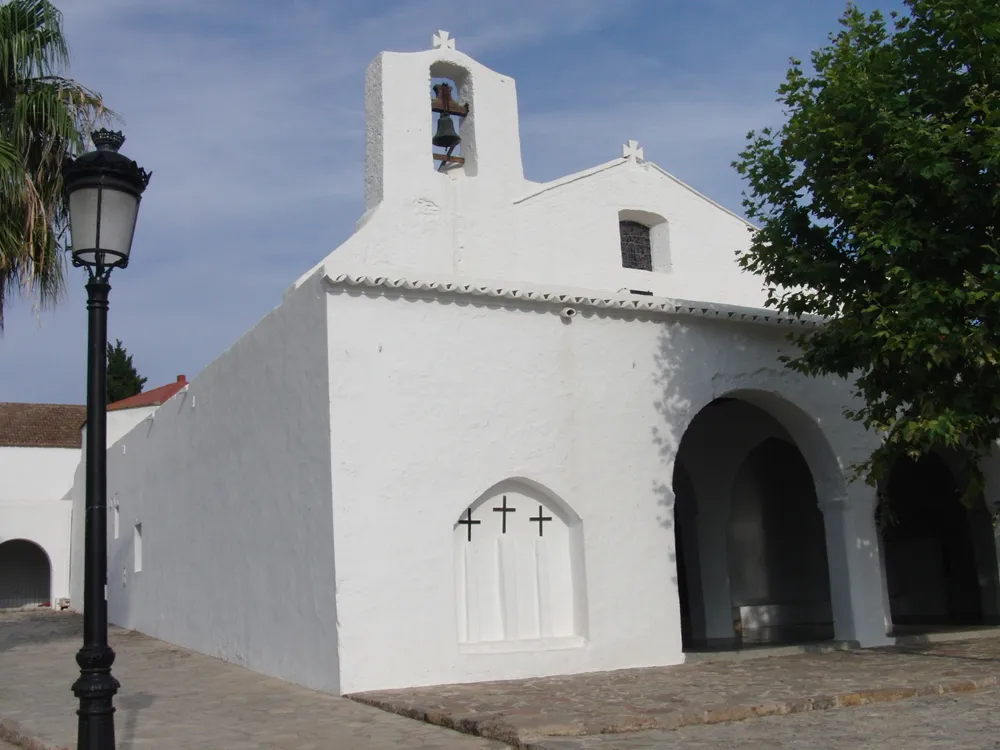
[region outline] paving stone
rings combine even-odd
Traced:
[[[116,701],[116,727],[119,750],[401,750],[502,750],[503,744],[400,717],[358,703],[312,691],[134,633],[112,627],[110,639],[117,656],[113,672],[123,684]],[[36,748],[75,748],[77,702],[70,688],[79,673],[73,658],[80,644],[82,620],[72,613],[0,613],[0,740],[7,739],[15,722],[26,735],[37,739]]]
[[[670,731],[656,731],[547,740],[532,745],[527,750],[882,750],[891,749],[920,750],[1000,750],[1000,691],[993,688],[973,693],[934,696],[836,711],[816,711],[789,716],[765,718],[744,722],[688,727]]]
[[[911,700],[919,696],[949,694],[996,686],[1000,680],[1000,638],[994,633],[963,641],[919,643],[904,647],[810,653],[752,660],[731,660],[666,667],[522,680],[372,692],[352,696],[356,700],[407,716],[475,734],[530,746],[546,738],[612,734],[718,723]]]

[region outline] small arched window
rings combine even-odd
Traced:
[[[623,220],[619,222],[622,263],[624,268],[652,271],[652,249],[650,233],[650,227],[634,220]]]

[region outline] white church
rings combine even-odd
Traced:
[[[851,464],[867,458],[878,438],[842,416],[852,397],[848,381],[799,377],[779,364],[789,332],[823,324],[765,311],[761,279],[740,270],[733,254],[751,241],[747,222],[645,159],[641,146],[628,140],[620,157],[549,183],[523,177],[515,81],[462,54],[441,31],[427,52],[379,54],[366,71],[365,211],[351,237],[291,285],[278,308],[109,447],[109,611],[111,622],[299,684],[335,693],[678,664],[693,652],[770,643],[841,641],[876,647],[911,629],[990,624],[1000,615],[997,557],[990,517],[1000,473],[990,465],[986,504],[969,513],[952,499],[956,482],[949,456],[934,456],[894,470],[887,490],[918,510],[879,530],[875,489],[849,480]],[[82,480],[73,489],[72,604],[82,601]]]

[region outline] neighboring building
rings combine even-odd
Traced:
[[[11,403],[0,403],[0,609],[49,605],[69,596],[70,528],[72,506],[68,495],[81,454],[81,426],[85,419],[85,407],[71,405]]]
[[[152,425],[156,410],[169,399],[187,386],[186,375],[179,375],[173,382],[109,404],[107,409],[106,444],[110,449],[126,434],[142,423]],[[86,428],[84,424],[82,439],[83,451],[73,479],[73,486],[68,496],[72,509],[72,536],[74,543],[72,547],[69,596],[71,609],[83,611],[83,565],[84,561],[85,495]],[[117,499],[109,489],[108,503],[109,509],[109,535],[114,533],[114,524],[118,523]]]
[[[948,524],[904,523],[880,544],[874,488],[847,480],[852,463],[867,457],[879,438],[842,415],[852,403],[851,383],[835,378],[803,378],[780,365],[789,330],[823,321],[789,319],[765,308],[761,280],[740,270],[733,255],[750,241],[746,222],[646,160],[632,141],[618,159],[546,184],[523,178],[515,82],[454,50],[454,41],[440,32],[430,52],[381,54],[366,71],[365,212],[354,235],[292,286],[278,307],[109,450],[109,613],[115,623],[300,684],[335,692],[678,664],[689,651],[751,642],[835,638],[868,646],[889,643],[898,626],[989,621],[998,615],[997,555],[985,504],[974,515],[944,501],[956,485],[945,460],[898,468],[888,493],[921,493]],[[462,120],[458,150],[431,154],[435,127],[447,145],[448,124],[435,123],[431,108]],[[988,499],[999,498],[997,464],[989,463]],[[439,87],[431,105],[429,83],[453,83],[456,103]]]
[[[71,555],[75,561],[74,569],[82,572],[84,510],[83,502],[86,406],[24,403],[0,403],[0,609],[54,605],[70,600],[71,590],[82,589],[82,575],[70,585]],[[114,403],[108,406],[107,441],[108,447],[142,421],[151,418],[157,407],[186,385],[186,379],[182,374],[175,382]],[[73,601],[78,609],[83,605],[78,594]]]

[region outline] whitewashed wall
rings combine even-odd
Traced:
[[[325,344],[325,299],[316,282],[301,288],[211,364],[187,388],[158,408],[154,421],[141,423],[109,449],[108,497],[118,504],[119,538],[114,538],[114,509],[110,509],[109,616],[114,623],[302,685],[337,692],[338,678],[331,511],[328,377]],[[136,573],[135,524],[142,525],[142,570]]]
[[[85,533],[85,481],[86,443],[87,431],[85,425],[81,430],[81,444],[80,461],[74,472],[73,483],[68,499],[72,506],[72,523],[69,580],[70,608],[83,612],[83,604]],[[123,436],[150,417],[156,410],[158,406],[149,406],[107,412],[106,435],[106,443],[109,448]],[[109,501],[114,501],[109,491]]]
[[[411,685],[502,679],[681,662],[671,490],[673,458],[687,422],[714,397],[750,388],[749,399],[775,402],[771,412],[791,433],[811,442],[802,449],[814,468],[826,504],[863,507],[844,487],[837,462],[851,460],[865,442],[857,427],[839,416],[848,391],[842,381],[797,379],[774,360],[783,345],[783,330],[686,318],[643,320],[585,310],[568,324],[554,306],[520,307],[458,297],[440,299],[337,291],[329,302],[331,407],[335,415],[332,444],[342,684],[344,692]],[[581,519],[585,561],[585,645],[551,649],[532,644],[471,652],[459,645],[453,528],[468,506],[496,482],[523,476],[559,496]],[[884,636],[875,530],[851,518],[837,527],[829,565],[841,582],[833,606],[840,609],[840,635]],[[861,569],[876,579],[872,590],[848,585]],[[809,405],[809,417],[789,404]]]
[[[637,288],[659,296],[760,307],[766,298],[759,278],[741,271],[734,252],[748,245],[749,227],[744,220],[698,193],[651,162],[622,157],[542,185],[523,179],[515,82],[509,77],[491,70],[459,51],[439,49],[413,53],[383,53],[369,67],[366,78],[366,213],[356,233],[325,261],[328,271],[416,278],[456,278],[471,282],[527,282],[611,292]],[[429,83],[432,72],[465,82],[457,96],[472,107],[472,115],[462,128],[464,154],[473,164],[438,172],[431,164],[432,123],[429,114]],[[654,272],[622,269],[619,239],[619,218],[654,224]]]
[[[23,538],[39,545],[47,553],[51,567],[51,600],[69,596],[70,530],[72,507],[68,494],[81,453],[79,449],[23,447],[2,447],[0,451],[0,542]]]
[[[494,289],[531,287],[601,297],[632,288],[693,300],[750,305],[763,301],[759,280],[740,272],[732,253],[747,242],[746,224],[648,163],[621,158],[543,186],[523,180],[514,81],[452,50],[380,55],[367,73],[366,213],[356,234],[299,281],[280,307],[208,367],[189,387],[111,447],[109,493],[118,505],[119,539],[112,539],[109,605],[114,622],[305,685],[342,692],[676,663],[681,661],[671,482],[674,457],[688,421],[715,397],[732,394],[765,408],[798,444],[811,468],[825,516],[837,636],[869,643],[885,641],[884,596],[869,491],[845,484],[842,468],[870,448],[870,438],[840,416],[849,389],[844,381],[798,379],[776,362],[787,330],[686,317],[598,311],[588,306],[569,322],[552,306],[425,289],[427,280]],[[465,167],[440,174],[431,165],[430,75],[455,77],[475,113],[463,127]],[[492,528],[491,548],[463,548],[460,516],[474,505],[484,523],[505,493],[552,519],[547,542],[525,533],[510,544]],[[661,218],[656,273],[622,270],[618,236],[619,215]],[[562,580],[573,596],[538,595],[535,613],[508,583],[544,569],[549,581]],[[320,281],[347,273],[407,280],[426,291],[399,293]],[[142,523],[142,571],[135,572],[135,523]],[[474,601],[479,580],[504,602]],[[520,564],[524,550],[552,563]]]

